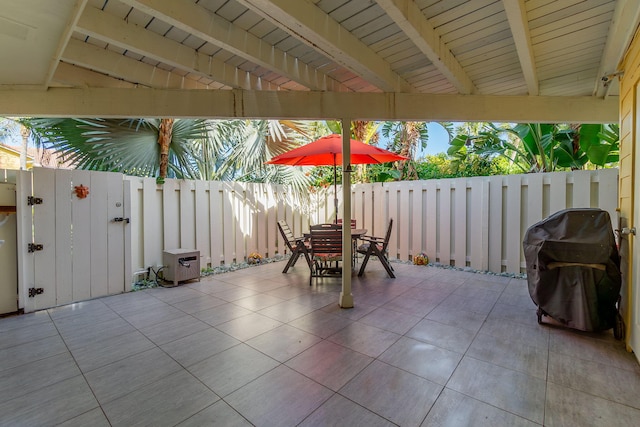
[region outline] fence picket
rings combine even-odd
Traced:
[[[488,267],[490,271],[497,272],[501,272],[502,268],[503,244],[503,238],[504,234],[502,225],[505,209],[503,205],[503,176],[493,176],[489,178],[489,208],[487,221],[488,223],[488,245],[487,249],[488,257]]]
[[[91,283],[90,293],[92,297],[104,296],[109,294],[109,268],[120,270],[122,269],[121,262],[115,262],[111,265],[104,261],[109,259],[108,225],[110,220],[109,215],[109,202],[108,193],[109,187],[108,178],[110,174],[97,172],[91,172],[90,176],[91,182],[89,196],[85,199],[73,198],[74,204],[86,203],[90,201],[90,224],[91,234],[89,238],[91,261],[90,267]],[[78,185],[81,183],[76,180],[75,170],[74,172],[74,185]],[[107,195],[107,197],[92,197],[91,190],[94,195]],[[73,222],[75,230],[76,224],[76,219],[74,216]],[[120,187],[123,181],[120,177]],[[123,227],[120,223],[118,229]],[[119,281],[122,282],[122,274]]]
[[[72,182],[72,171],[66,170],[55,174],[55,194],[47,197],[55,197],[55,253],[52,255],[55,260],[55,280],[58,285],[56,288],[56,303],[61,304],[73,301],[73,258],[72,260],[73,249],[71,221],[72,215],[72,200],[71,196]]]
[[[453,220],[454,240],[453,254],[455,266],[462,267],[466,267],[467,241],[467,219],[471,216],[467,214],[470,211],[467,205],[467,182],[466,178],[459,178],[454,180],[453,185],[454,196],[453,205]],[[475,210],[471,208],[471,213]]]

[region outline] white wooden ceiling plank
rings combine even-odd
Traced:
[[[556,38],[546,38],[544,41],[532,40],[534,51],[538,56],[538,52],[544,52],[550,49],[566,48],[570,48],[576,43],[593,40],[602,39],[601,33],[606,31],[607,23],[602,23],[596,27],[587,27]]]
[[[442,41],[440,35],[433,27],[412,0],[377,0],[378,4],[396,23],[419,49],[462,94],[471,94],[475,89],[472,81],[460,65],[455,57]]]
[[[444,42],[451,46],[455,46],[480,39],[489,38],[493,35],[506,31],[510,31],[509,25],[505,14],[500,14],[490,17],[494,19],[484,19],[473,23],[466,27],[456,30],[450,32],[442,33],[442,38]]]
[[[169,3],[161,0],[120,0],[157,17],[162,20],[193,34],[206,41],[217,45],[264,67],[270,68],[277,72],[310,88],[320,89],[319,83],[296,73],[296,66],[293,58],[286,56],[280,49],[275,49],[241,28],[213,13],[186,0],[173,0]]]
[[[611,19],[613,13],[608,13],[606,14],[599,14],[595,16],[591,16],[581,20],[576,21],[566,22],[562,25],[550,25],[539,28],[535,30],[531,30],[531,39],[536,43],[555,38],[588,28],[599,31],[598,36],[606,36]]]
[[[558,0],[536,7],[531,7],[530,2],[527,2],[527,10],[530,21],[531,28],[535,28],[560,19],[567,18],[590,9],[604,5],[612,11],[614,7],[613,4],[616,0]]]
[[[88,35],[102,39],[111,44],[117,45],[124,49],[133,51],[139,54],[176,67],[211,77],[224,83],[233,86],[240,84],[244,86],[244,82],[234,82],[235,69],[217,59],[203,55],[181,44],[109,15],[97,9],[89,8],[84,13],[77,25],[78,30],[84,32]],[[169,52],[173,55],[171,59],[164,58]],[[256,83],[250,79],[249,84]],[[222,79],[218,75],[224,76]]]
[[[443,32],[458,28],[462,25],[482,18],[482,17],[496,13],[502,10],[499,0],[478,0],[473,2],[467,1],[453,7],[436,15],[430,15],[431,9],[422,10],[428,18],[433,26]],[[444,30],[443,26],[451,26],[448,30]],[[488,7],[491,9],[486,9]]]
[[[466,67],[471,64],[497,57],[504,53],[515,53],[515,46],[510,38],[504,38],[504,39],[479,47],[476,49],[467,51],[456,55],[462,65]]]
[[[558,64],[556,67],[542,68],[538,71],[541,79],[543,78],[547,79],[554,76],[566,74],[579,72],[585,69],[592,69],[594,62],[591,58],[586,60],[575,60],[568,64]]]
[[[389,64],[334,20],[329,18],[321,9],[311,3],[294,0],[236,0],[241,3],[251,7],[265,17],[298,37],[303,41],[322,51],[325,55],[359,75],[363,78],[385,91],[406,92],[412,92],[411,86],[392,70]]]
[[[215,14],[225,19],[230,22],[233,22],[239,17],[243,14],[246,9],[245,7],[233,1],[229,1],[225,3],[215,11]]]
[[[246,31],[254,27],[260,23],[264,19],[256,14],[251,11],[252,10],[245,9],[245,12],[239,16],[236,20],[233,21],[233,24]]]
[[[363,43],[368,44],[365,39],[370,38],[375,39],[374,34],[384,30],[388,27],[396,27],[392,20],[385,14],[384,14],[379,17],[359,27],[355,28],[351,31],[354,36],[360,39]],[[397,28],[396,32],[400,30]]]
[[[429,20],[433,20],[434,25],[438,26],[456,19],[461,15],[454,12],[461,9],[465,14],[470,13],[475,10],[475,6],[471,4],[473,2],[462,0],[449,0],[445,1],[439,1],[427,6],[416,4]]]
[[[508,40],[513,46],[513,41],[510,30],[507,28],[499,32],[487,34],[487,35],[481,38],[475,39],[472,37],[465,38],[464,40],[458,40],[449,44],[451,50],[456,56],[471,51],[476,50],[484,46],[490,46],[495,43],[498,44]]]
[[[355,35],[354,31],[364,26],[368,25],[372,25],[372,21],[374,21],[382,17],[386,17],[383,11],[378,7],[374,5],[367,8],[345,20],[341,23],[344,27]]]

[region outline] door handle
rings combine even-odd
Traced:
[[[130,223],[130,219],[129,218],[117,217],[112,220],[115,222],[126,222],[128,224]]]

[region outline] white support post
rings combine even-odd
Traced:
[[[343,222],[342,233],[343,231],[342,242],[343,251],[342,260],[342,290],[340,297],[339,304],[341,308],[354,308],[353,297],[351,292],[352,256],[352,246],[350,222],[351,216],[351,188],[350,175],[351,171],[350,156],[350,126],[351,122],[350,118],[342,118],[342,183],[343,205],[342,214]]]

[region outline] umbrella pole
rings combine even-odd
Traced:
[[[335,160],[335,153],[334,155],[334,199],[335,217],[335,221],[333,222],[337,223],[338,221],[338,208],[337,187],[337,176]]]

